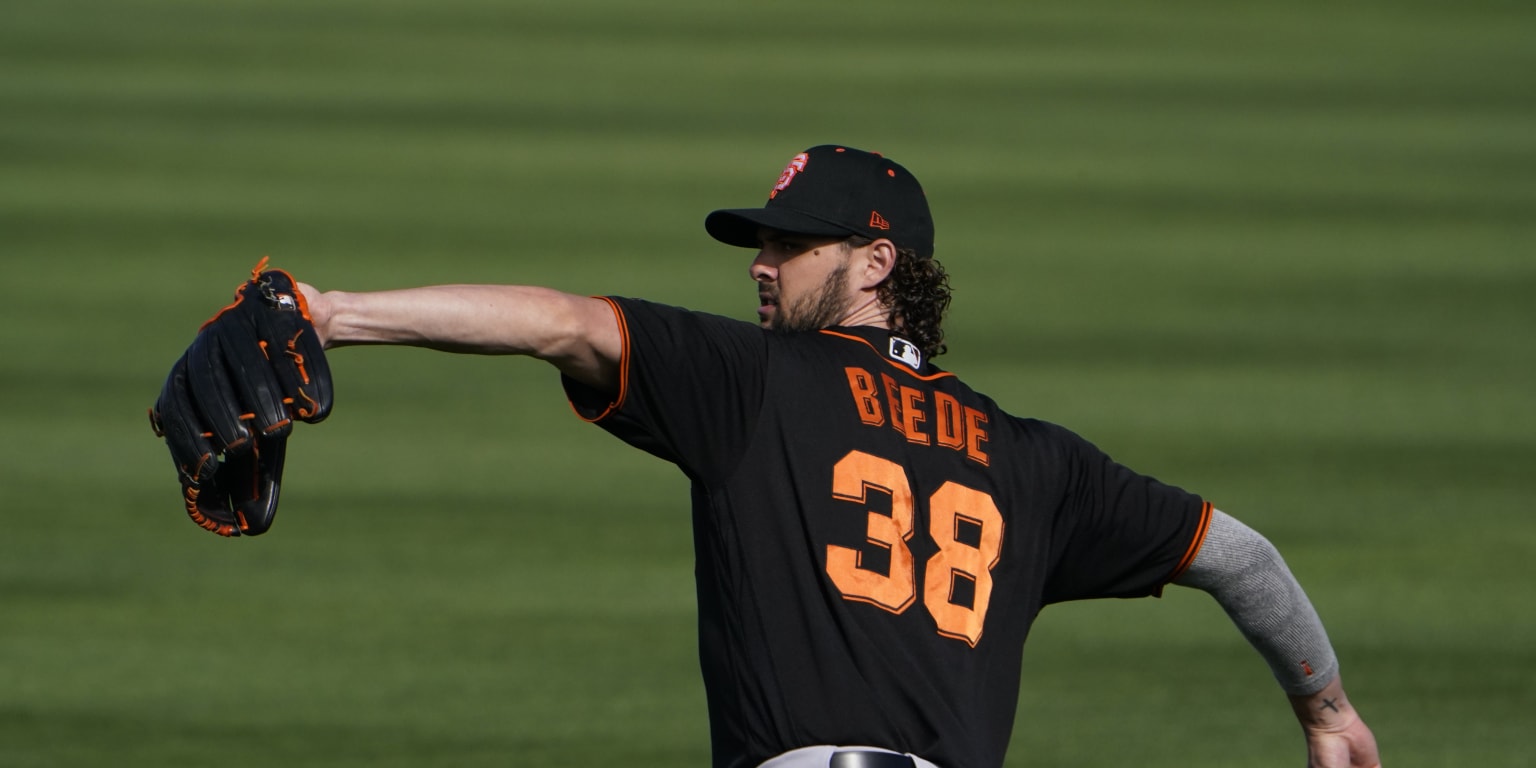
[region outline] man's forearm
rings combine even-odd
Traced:
[[[303,285],[316,329],[327,347],[367,344],[409,345],[462,353],[527,355],[548,361],[572,377],[599,388],[609,389],[616,381],[622,338],[611,306],[601,300],[533,286],[449,285],[363,293],[332,291],[323,293]]]
[[[1309,696],[1322,688],[1337,675],[1337,659],[1314,608],[1272,544],[1261,535],[1222,512],[1216,510],[1200,551],[1188,570],[1177,579],[1177,584],[1198,588],[1211,594],[1268,664],[1287,695]]]

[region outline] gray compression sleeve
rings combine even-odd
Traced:
[[[1290,695],[1311,695],[1326,686],[1337,675],[1337,661],[1319,616],[1276,549],[1265,537],[1219,510],[1213,510],[1210,526],[1195,560],[1174,583],[1207,591],[1216,599],[1241,632],[1268,663],[1281,686]]]

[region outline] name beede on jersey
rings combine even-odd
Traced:
[[[964,405],[958,398],[941,390],[903,384],[884,372],[875,372],[860,366],[845,366],[844,372],[857,418],[868,427],[893,429],[910,443],[948,448],[983,466],[990,466],[990,458],[985,447],[990,441],[987,415],[982,410]]]

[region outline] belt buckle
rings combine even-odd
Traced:
[[[904,754],[851,749],[835,751],[829,761],[829,768],[916,768],[915,760]]]

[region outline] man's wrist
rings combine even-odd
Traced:
[[[1324,731],[1333,731],[1342,729],[1357,720],[1358,716],[1347,698],[1338,674],[1329,683],[1316,693],[1305,695],[1297,695],[1293,694],[1288,696],[1294,713],[1304,729]]]

